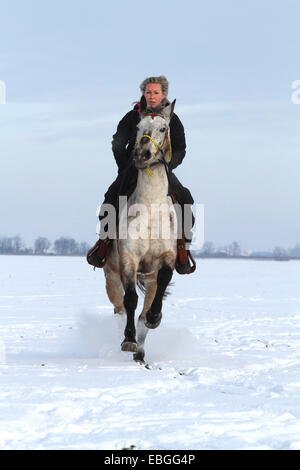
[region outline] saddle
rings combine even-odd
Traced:
[[[107,238],[103,240],[99,239],[95,244],[88,252],[86,258],[88,263],[95,268],[103,268],[106,263],[112,247],[113,240]],[[196,264],[195,260],[190,252],[190,250],[186,250],[184,237],[181,239],[177,240],[177,255],[176,259],[175,266],[176,271],[180,274],[189,274],[194,272],[196,268]]]
[[[87,259],[87,262],[95,268],[103,268],[106,263],[111,250],[113,241],[107,237],[106,239],[99,239],[92,248],[88,251],[86,259]],[[176,271],[180,274],[189,274],[194,272],[196,268],[196,264],[195,260],[189,250],[186,249],[184,236],[182,234],[182,238],[177,240],[177,254],[175,263],[175,267]],[[136,181],[130,181],[126,192],[127,198],[131,195],[134,190],[136,185]],[[175,195],[171,193],[169,185],[169,195],[171,196],[173,203],[177,202]]]

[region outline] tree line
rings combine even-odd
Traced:
[[[90,245],[86,242],[78,242],[74,239],[70,237],[61,237],[51,243],[48,238],[40,236],[34,241],[33,247],[27,247],[20,236],[18,235],[11,237],[0,237],[0,254],[25,254],[48,255],[85,255],[90,248]]]
[[[300,246],[298,242],[295,247],[288,249],[278,246],[268,251],[254,251],[250,253],[243,251],[240,244],[236,241],[224,246],[216,248],[213,242],[208,241],[204,243],[204,244],[201,250],[199,250],[194,254],[199,257],[244,257],[267,258],[283,259],[296,258],[300,258]]]
[[[11,237],[0,237],[0,254],[25,254],[48,255],[64,255],[85,256],[91,246],[86,242],[77,242],[74,238],[68,237],[61,237],[51,243],[48,238],[40,236],[34,241],[33,247],[27,247],[20,236],[18,235]],[[291,249],[287,249],[277,246],[272,250],[262,252],[256,251],[249,253],[243,251],[239,242],[235,241],[227,245],[220,247],[215,247],[214,242],[206,241],[201,250],[193,251],[194,256],[199,257],[245,257],[268,258],[284,259],[291,258],[300,258],[300,245],[298,244]]]

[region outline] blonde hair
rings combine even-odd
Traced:
[[[162,75],[161,76],[155,77],[149,77],[143,80],[143,81],[140,86],[140,91],[141,89],[142,94],[145,94],[146,88],[147,85],[151,83],[156,83],[161,84],[162,89],[162,93],[166,95],[167,97],[168,91],[169,83],[166,77]]]

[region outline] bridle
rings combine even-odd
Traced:
[[[162,159],[163,160],[159,159],[155,162],[154,162],[149,166],[146,167],[147,173],[149,177],[153,176],[153,174],[150,169],[150,166],[151,166],[156,163],[161,163],[165,164],[166,163],[164,157],[167,151],[169,152],[168,161],[167,159],[168,164],[171,160],[172,156],[172,149],[170,140],[168,136],[169,129],[169,125],[165,132],[164,138],[161,144],[159,144],[150,136],[146,134],[144,134],[136,141],[135,146],[139,143],[141,139],[145,137],[149,139],[155,146],[156,147],[156,151],[154,157],[155,159],[161,152],[162,154]],[[165,121],[165,118],[160,114],[151,114],[152,119],[157,116],[162,117]],[[168,144],[165,150],[165,152],[163,148],[166,140]]]

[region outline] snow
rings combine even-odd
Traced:
[[[174,275],[170,296],[164,301],[162,322],[157,330],[149,331],[145,346],[147,367],[134,363],[131,353],[120,352],[124,320],[115,315],[105,293],[104,276],[101,270],[93,271],[83,257],[0,256],[0,449],[120,449],[132,446],[136,449],[300,449],[300,294],[300,261],[283,262],[246,260],[198,260],[196,273],[188,276]]]

